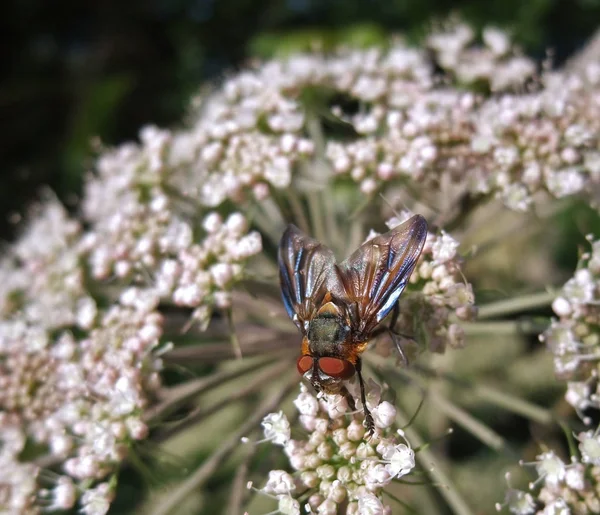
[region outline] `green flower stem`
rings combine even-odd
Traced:
[[[499,301],[487,304],[479,307],[478,315],[478,319],[486,319],[508,315],[525,311],[549,306],[557,296],[556,291],[550,290]]]
[[[164,390],[162,396],[160,403],[149,409],[145,414],[144,420],[149,424],[161,420],[184,405],[197,396],[215,387],[236,379],[243,375],[255,371],[276,361],[277,357],[270,356],[267,358],[262,357],[259,359],[246,359],[241,362],[234,362],[226,369],[201,378],[189,381],[181,385]]]
[[[312,236],[318,240],[327,243],[328,239],[326,235],[326,231],[324,223],[324,216],[319,192],[315,190],[307,191],[308,208],[312,225]]]
[[[444,395],[435,392],[434,388],[429,388],[424,379],[416,374],[412,374],[404,370],[400,373],[410,376],[411,381],[424,390],[427,399],[436,406],[438,410],[445,414],[449,418],[465,429],[475,437],[488,446],[496,451],[500,452],[509,450],[509,447],[505,439],[486,425],[468,413],[463,409],[450,401]],[[397,368],[395,371],[399,372]]]
[[[234,324],[233,317],[233,312],[231,308],[227,312],[227,322],[228,326],[231,345],[233,351],[237,359],[241,359],[243,357],[241,348],[240,344]]]
[[[231,359],[236,358],[233,347],[226,342],[221,343],[194,345],[183,347],[176,347],[164,355],[165,362],[176,365],[205,364],[217,363]],[[270,353],[279,357],[288,355],[293,352],[297,354],[300,347],[300,340],[295,340],[291,338],[283,338],[279,337],[261,341],[257,341],[246,343],[242,342],[241,346],[243,357],[248,357]]]
[[[482,204],[488,201],[487,195],[477,194],[468,191],[464,191],[457,196],[449,207],[443,212],[438,215],[433,221],[432,226],[442,228],[451,231],[457,227],[478,207]],[[416,191],[415,196],[418,198]]]
[[[201,422],[211,415],[220,411],[226,406],[246,398],[258,391],[264,390],[264,385],[269,384],[281,377],[286,371],[292,369],[292,363],[288,360],[279,360],[274,364],[254,376],[247,379],[244,384],[243,388],[238,388],[229,393],[227,396],[212,404],[196,408],[193,412],[188,414],[180,423],[170,424],[168,428],[155,438],[160,441],[164,441],[173,436]]]
[[[350,218],[350,225],[348,235],[348,240],[344,249],[344,255],[348,256],[358,248],[364,240],[365,236],[360,220],[356,219]]]
[[[272,332],[279,331],[286,334],[299,336],[297,327],[291,322],[286,314],[279,296],[275,299],[268,299],[262,296],[257,302],[257,299],[247,294],[245,295],[240,293],[234,295],[233,302],[234,310],[241,313],[250,318],[259,322],[259,327],[264,328],[269,328]],[[252,327],[248,332],[255,331]]]
[[[277,226],[266,211],[262,201],[261,203],[257,203],[253,204],[253,208],[249,211],[249,218],[252,222],[260,231],[263,238],[266,236],[274,246],[278,245],[281,235],[281,230],[283,226],[283,221],[280,226]],[[278,215],[277,219],[281,219],[281,215]]]
[[[343,233],[340,229],[334,207],[334,203],[329,196],[329,194],[322,191],[319,194],[325,214],[325,224],[328,238],[327,241],[334,249],[338,249],[345,243]],[[319,166],[325,166],[324,163]]]
[[[266,296],[270,299],[275,299],[279,304],[281,301],[281,291],[278,283],[277,270],[274,266],[272,275],[260,277],[253,275],[247,274],[241,282],[241,288],[246,294],[256,298],[264,299]],[[233,303],[235,304],[239,293],[234,291]]]
[[[450,419],[466,430],[483,443],[498,452],[505,452],[510,449],[505,439],[486,425],[468,413],[464,410],[448,400],[445,396],[435,393],[435,391],[430,391],[427,396],[435,406]]]
[[[240,439],[252,431],[262,420],[267,414],[277,409],[282,401],[298,383],[298,378],[291,373],[287,382],[282,386],[278,385],[277,389],[265,400],[257,408],[238,429],[228,436],[202,464],[190,477],[175,487],[171,493],[151,511],[151,515],[167,515],[175,512],[189,495],[201,488],[206,481],[210,479],[217,468],[241,445]]]
[[[292,213],[294,217],[295,223],[302,231],[308,234],[310,233],[310,226],[304,209],[298,195],[298,190],[293,188],[287,189],[282,191],[288,201],[291,208]]]
[[[489,386],[473,383],[470,387],[473,393],[478,397],[506,410],[534,421],[546,425],[556,422],[556,420],[550,411],[513,395],[503,392]]]
[[[531,238],[540,232],[540,226],[538,225],[527,224],[527,223],[520,220],[519,221],[499,230],[493,234],[493,236],[483,241],[481,241],[471,247],[472,251],[470,260],[474,261],[480,258],[485,258],[486,253],[494,249],[497,245],[501,245],[508,240],[509,241],[513,238],[515,234],[518,234],[520,239]]]
[[[433,453],[425,445],[425,443],[418,432],[414,429],[413,425],[404,430],[407,438],[411,445],[421,450],[416,454],[416,458],[425,471],[427,472],[438,489],[439,493],[446,501],[453,511],[455,515],[474,515],[474,513],[453,484],[450,478],[441,467]],[[409,420],[401,410],[397,409],[396,421],[399,427],[404,427]]]
[[[566,208],[573,200],[565,199],[563,202],[559,201],[555,203],[547,203],[546,207],[540,204],[536,205],[535,214],[535,218],[529,217],[524,220],[521,217],[514,222],[508,222],[508,226],[495,231],[491,237],[483,241],[479,242],[473,247],[474,251],[471,259],[474,260],[482,256],[497,245],[514,238],[514,234],[518,234],[521,241],[540,233],[544,225],[543,221],[558,214]],[[471,227],[470,230],[477,230],[477,227]]]
[[[261,201],[260,205],[266,214],[270,229],[272,234],[274,233],[276,237],[276,241],[278,242],[284,227],[286,226],[286,218],[274,197],[268,197]]]
[[[501,408],[539,423],[545,425],[553,423],[557,420],[550,410],[544,408],[506,392],[497,389],[488,385],[483,384],[467,379],[460,378],[452,374],[445,372],[440,372],[421,365],[415,365],[415,369],[428,375],[428,376],[446,380],[452,383],[452,385],[470,393],[479,399],[487,401]],[[404,372],[409,375],[413,379],[419,376],[413,371],[405,371]]]
[[[324,203],[323,195],[319,192],[324,188],[318,188],[318,185],[311,184],[306,188],[307,192],[308,209],[313,231],[312,236],[323,242],[328,242],[325,226]],[[315,154],[316,158],[310,163],[303,163],[304,167],[311,168],[325,166],[324,159],[326,143],[321,122],[318,115],[314,113],[307,112],[306,117],[306,128],[311,138],[315,145]],[[303,173],[302,175],[310,179],[312,173]]]
[[[227,509],[224,513],[233,514],[243,513],[242,506],[248,493],[247,485],[247,481],[249,469],[249,464],[256,452],[257,446],[248,446],[250,450],[244,460],[238,467],[235,474],[232,485]]]
[[[405,511],[405,512],[416,515],[420,514],[417,512],[415,508],[414,508],[410,505],[396,496],[392,494],[388,491],[387,490],[383,490],[383,494],[386,495],[399,504]],[[403,483],[400,479],[398,482],[402,482]]]
[[[388,359],[371,353],[366,356],[367,362],[393,374],[402,376],[427,392],[429,387],[423,375],[436,380],[444,380],[461,389],[467,391],[478,398],[489,402],[508,411],[545,425],[559,421],[549,410],[510,394],[499,390],[493,387],[458,377],[446,372],[440,372],[423,365],[417,364],[407,369],[401,369],[391,365]]]
[[[548,323],[541,323],[530,320],[518,320],[516,321],[502,321],[480,322],[465,323],[460,326],[465,330],[465,335],[470,336],[503,335],[507,336],[529,334],[538,334],[542,332],[548,327]]]
[[[327,140],[324,134],[319,113],[314,111],[307,110],[306,115],[306,128],[309,135],[315,146],[315,155],[322,159],[325,155],[326,147],[326,142]]]

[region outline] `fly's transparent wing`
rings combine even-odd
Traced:
[[[372,239],[365,243],[338,267],[350,302],[355,304],[357,312],[354,316],[355,332],[356,336],[366,338],[380,321],[390,312],[398,300],[410,277],[423,248],[427,234],[427,222],[420,214],[415,216],[388,232]]]
[[[287,313],[300,329],[305,332],[305,322],[310,320],[312,316],[319,307],[326,293],[331,293],[335,298],[345,293],[333,253],[330,249],[316,240],[306,235],[295,226],[290,224],[284,233],[280,242],[278,260],[282,297]]]

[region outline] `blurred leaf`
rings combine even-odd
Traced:
[[[314,51],[331,51],[337,47],[347,45],[362,48],[372,46],[384,46],[388,41],[389,34],[380,25],[373,23],[351,25],[340,29],[326,29],[310,28],[284,32],[265,32],[254,37],[248,44],[248,50],[250,54],[263,59],[278,57],[288,57],[294,53]]]
[[[125,97],[131,90],[134,85],[130,74],[123,73],[105,77],[100,81],[89,84],[84,88],[79,96],[79,101],[75,107],[73,116],[70,126],[70,134],[67,138],[63,158],[64,173],[62,177],[62,187],[70,191],[76,189],[80,184],[85,159],[90,153],[90,139],[101,133],[106,134],[114,123],[115,115]]]

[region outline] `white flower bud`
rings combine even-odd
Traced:
[[[390,402],[384,401],[372,410],[373,417],[376,427],[383,429],[390,427],[393,423],[395,419],[396,413],[396,409]]]

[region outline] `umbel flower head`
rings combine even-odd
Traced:
[[[457,24],[434,32],[419,49],[396,39],[385,49],[345,49],[272,60],[234,74],[209,93],[193,100],[188,124],[179,130],[143,127],[138,142],[98,150],[81,203],[81,221],[73,219],[54,198],[44,199],[28,218],[16,243],[6,246],[0,264],[0,511],[23,513],[77,509],[86,514],[106,514],[119,488],[119,471],[126,460],[138,463],[135,453],[150,435],[169,445],[188,429],[193,435],[182,455],[210,457],[179,468],[193,472],[183,481],[174,480],[143,512],[171,513],[237,460],[238,439],[262,424],[266,438],[288,458],[260,479],[266,494],[276,497],[280,513],[392,513],[390,488],[416,473],[415,458],[427,457],[425,496],[443,499],[459,511],[467,505],[449,475],[444,476],[420,434],[432,429],[410,425],[405,436],[396,430],[413,391],[435,404],[430,413],[434,429],[456,420],[485,443],[498,437],[472,416],[440,387],[429,397],[430,381],[447,380],[436,371],[433,355],[464,346],[468,329],[477,329],[474,287],[463,275],[463,264],[477,249],[461,245],[480,206],[521,215],[561,198],[577,198],[597,208],[600,167],[600,73],[593,63],[578,70],[536,73],[536,65],[517,51],[499,29],[486,29],[478,40],[470,28]],[[286,224],[292,222],[342,255],[357,249],[371,228],[395,227],[414,212],[429,220],[430,234],[399,304],[400,316],[392,328],[414,369],[380,367],[379,355],[394,356],[397,348],[385,334],[369,344],[364,363],[369,369],[366,401],[377,431],[366,439],[358,385],[345,384],[358,412],[351,414],[347,396],[325,397],[302,389],[295,402],[299,417],[287,419],[284,400],[299,381],[290,363],[300,350],[299,334],[285,316],[276,279],[275,249]],[[581,411],[596,406],[596,304],[598,261],[595,245],[553,306],[557,317],[543,337],[555,355],[557,371],[570,381],[567,399]],[[538,456],[535,469],[543,479],[542,498],[511,490],[507,505],[525,514],[544,503],[559,512],[561,502],[594,511],[598,441],[596,432],[577,431],[580,455],[569,464],[548,450]],[[396,399],[381,400],[381,388],[371,380],[377,373],[402,386]],[[486,397],[522,414],[538,412],[488,389]],[[259,468],[240,463],[235,481],[209,487],[234,489]],[[192,371],[163,384],[164,363]],[[246,498],[236,490],[227,509],[242,514]],[[201,424],[227,420],[222,432]],[[451,386],[468,390],[471,381],[453,381]],[[235,423],[221,414],[231,407]],[[245,360],[224,363],[241,354]]]

